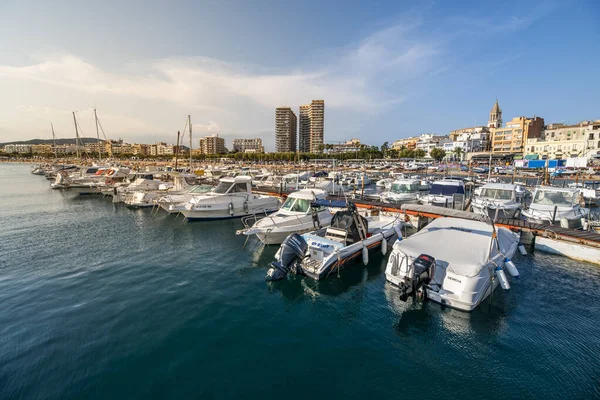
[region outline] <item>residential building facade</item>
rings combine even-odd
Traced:
[[[301,152],[311,152],[316,153],[321,151],[321,148],[324,143],[324,109],[325,107],[324,100],[314,100],[309,104],[300,106],[299,141],[300,146],[299,147]]]
[[[299,141],[299,151],[305,153],[310,151],[310,142],[311,120],[310,115],[311,105],[301,105],[299,109],[299,133],[298,137]]]
[[[421,134],[418,139],[416,143],[416,149],[420,149],[424,150],[428,155],[432,149],[437,147],[439,148],[443,148],[445,143],[450,142],[450,139],[446,136],[437,135],[433,134]]]
[[[258,138],[251,139],[233,139],[233,151],[244,153],[264,153],[264,148],[262,143],[262,139]]]
[[[49,144],[33,144],[35,145],[31,145],[31,153],[36,154],[52,154],[54,150],[53,149],[53,145]]]
[[[214,135],[204,137],[199,140],[199,146],[200,154],[225,154],[227,151],[225,147],[225,139],[218,136],[218,134],[212,134]]]
[[[533,159],[564,159],[573,157],[594,158],[600,154],[600,120],[594,121],[583,121],[576,125],[550,124],[546,126],[540,137],[536,138],[528,138],[526,144],[526,157]]]
[[[417,141],[420,139],[417,137],[411,137],[407,138],[401,139],[395,141],[392,145],[391,147],[393,150],[397,150],[399,151],[405,148],[408,149],[412,149],[412,150],[416,149]]]
[[[521,116],[514,118],[503,127],[491,128],[492,136],[492,142],[491,149],[493,154],[502,154],[506,155],[511,154],[515,155],[519,154],[523,154],[528,139],[540,138],[544,125],[544,119],[536,116],[529,118]]]
[[[344,143],[334,144],[326,144],[326,150],[327,154],[337,154],[355,152],[361,149],[361,144],[359,139],[352,139]]]
[[[5,153],[17,153],[22,154],[31,153],[32,151],[32,145],[28,144],[6,144],[4,148]]]
[[[290,107],[280,107],[276,109],[275,118],[275,152],[295,152],[297,148],[296,144],[297,128],[297,117]]]

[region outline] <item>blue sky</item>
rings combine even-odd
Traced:
[[[71,111],[76,111],[85,136],[94,136],[92,107],[96,106],[108,137],[143,142],[174,141],[176,131],[183,128],[187,114],[191,114],[196,136],[219,132],[230,144],[234,137],[262,137],[268,150],[273,148],[274,107],[281,106],[297,107],[314,99],[326,100],[325,141],[332,142],[356,138],[375,145],[428,131],[444,134],[453,129],[486,123],[489,111],[497,97],[506,120],[519,115],[540,115],[548,122],[576,122],[586,119],[600,119],[600,78],[600,3],[590,0],[564,2],[492,1],[413,2],[391,1],[169,1],[38,2],[0,1],[0,141],[48,137],[51,121],[60,137],[74,136]]]

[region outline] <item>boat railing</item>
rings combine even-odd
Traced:
[[[266,209],[263,209],[241,218],[241,221],[247,230],[248,229],[261,220],[268,217],[270,218],[268,213]]]

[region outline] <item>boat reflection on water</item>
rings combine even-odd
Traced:
[[[489,336],[496,336],[507,328],[507,317],[512,309],[505,303],[504,293],[496,291],[491,299],[487,299],[476,309],[469,313],[447,307],[431,302],[421,302],[416,300],[403,302],[400,298],[400,294],[397,288],[386,281],[384,288],[384,293],[391,311],[398,315],[398,319],[394,324],[395,330],[399,336],[408,337],[416,333],[429,333],[443,329],[448,332],[465,337],[482,335]]]
[[[317,281],[301,275],[290,275],[286,280],[266,282],[270,292],[280,292],[287,301],[292,302],[296,302],[302,297],[308,297],[316,299],[322,296],[338,296],[348,292],[352,289],[371,281],[378,279],[384,273],[386,262],[386,257],[381,254],[374,254],[371,260],[367,266],[354,265],[346,270],[339,277],[333,276],[328,279]],[[274,247],[265,246],[270,249]],[[361,261],[355,261],[357,264]]]

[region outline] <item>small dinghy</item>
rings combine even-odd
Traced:
[[[324,279],[333,274],[338,275],[340,271],[348,267],[354,259],[361,256],[364,264],[368,264],[369,258],[369,250],[378,249],[386,254],[389,243],[401,235],[401,218],[393,216],[361,216],[352,202],[316,201],[313,206],[338,207],[346,207],[346,209],[335,213],[329,227],[320,229],[301,235],[294,233],[285,239],[275,256],[276,261],[271,263],[271,267],[267,273],[266,280],[270,281],[283,279],[289,272],[308,276],[316,280]]]

